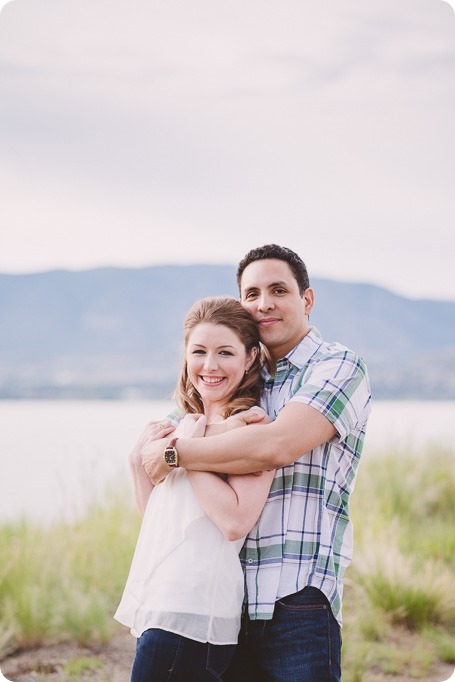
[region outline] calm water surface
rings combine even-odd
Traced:
[[[165,415],[173,408],[170,402],[63,401],[59,402],[35,401],[0,401],[0,522],[21,516],[42,520],[59,518],[70,519],[82,513],[88,502],[101,496],[107,485],[124,486],[126,496],[132,494],[126,459],[130,449],[148,421]],[[455,438],[455,401],[434,402],[406,401],[376,401],[368,427],[365,456],[378,456],[392,445],[400,449],[411,449],[417,453],[430,443],[453,449]]]

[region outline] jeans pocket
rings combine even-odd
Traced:
[[[328,609],[329,607],[328,601],[325,595],[319,589],[309,586],[308,586],[298,592],[286,596],[277,601],[276,605],[286,610],[319,610],[323,611]]]
[[[236,645],[218,645],[208,644],[207,659],[206,669],[216,677],[214,678],[220,678],[228,667],[235,653]]]

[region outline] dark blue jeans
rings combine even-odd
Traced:
[[[339,682],[341,678],[341,641],[340,628],[332,613],[328,600],[320,590],[312,587],[307,587],[276,602],[273,619],[268,621],[260,620],[252,621],[246,616],[243,623],[234,659],[223,677],[224,682]]]
[[[214,645],[195,641],[176,634],[159,629],[149,629],[137,640],[136,653],[131,676],[131,682],[211,682],[219,680],[231,661],[235,650],[235,645]]]

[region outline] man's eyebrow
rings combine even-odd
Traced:
[[[269,284],[267,284],[267,288],[272,288],[278,286],[282,286],[287,287],[288,285],[289,284],[285,281],[282,280],[278,281],[272,282]],[[260,288],[257,286],[253,285],[244,289],[245,293],[253,290],[257,290]]]

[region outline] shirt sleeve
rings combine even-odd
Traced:
[[[361,358],[350,351],[347,351],[323,357],[315,363],[311,372],[306,374],[306,381],[299,386],[290,401],[304,403],[316,409],[321,413],[334,425],[342,441],[355,429],[364,426],[370,411],[371,394],[368,376],[365,364]]]
[[[173,426],[177,426],[184,417],[185,413],[181,408],[177,407],[166,416],[165,420],[169,421]]]

